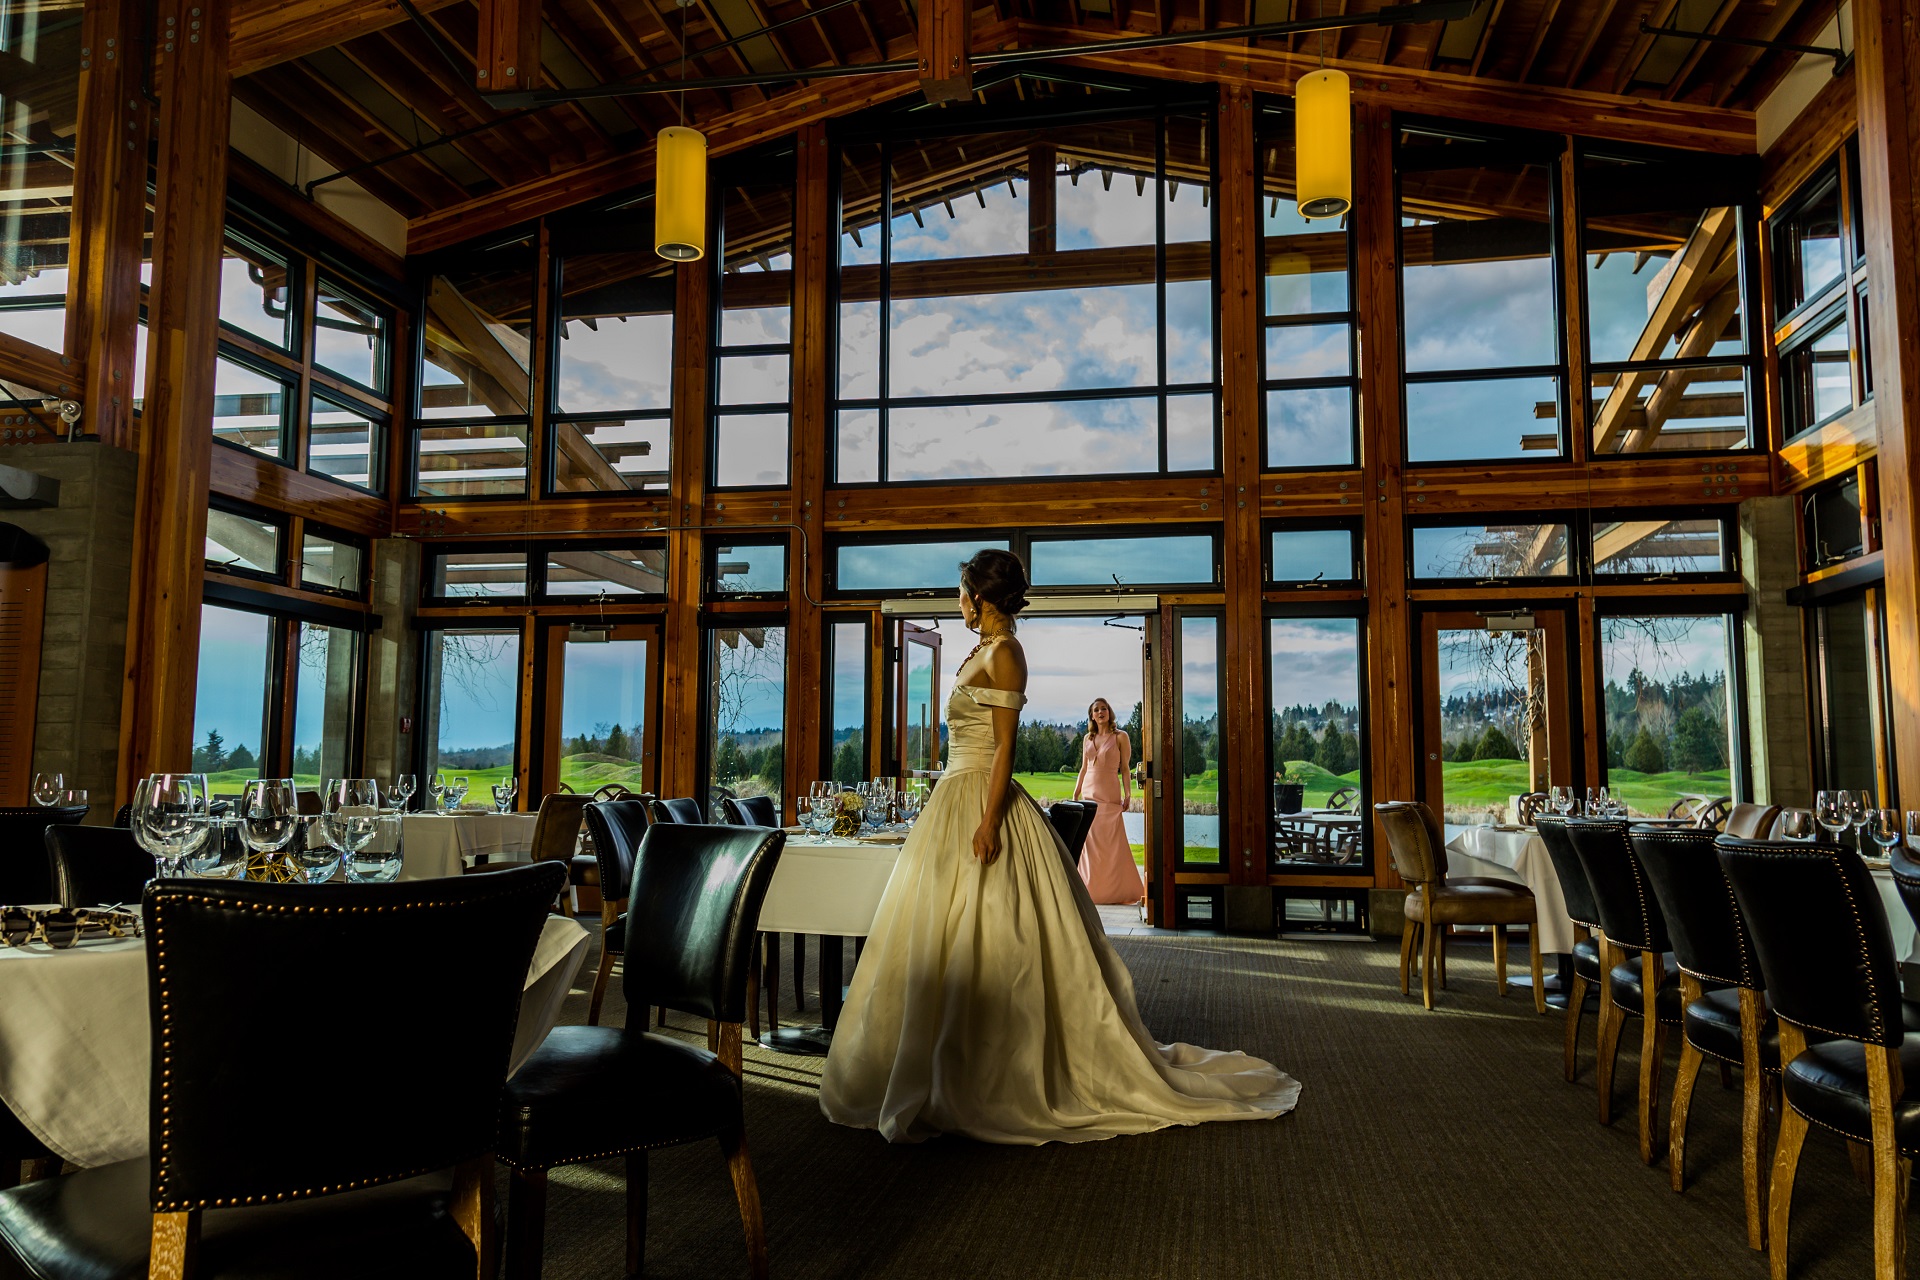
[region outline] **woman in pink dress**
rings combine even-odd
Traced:
[[[1083,760],[1072,798],[1095,803],[1097,811],[1080,856],[1079,871],[1093,901],[1099,904],[1138,904],[1144,896],[1144,879],[1134,860],[1122,817],[1131,799],[1131,743],[1127,734],[1116,730],[1111,705],[1103,697],[1090,704],[1088,731],[1083,739]]]

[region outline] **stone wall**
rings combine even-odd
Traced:
[[[415,769],[414,743],[420,727],[416,720],[410,733],[402,730],[402,720],[418,716],[418,634],[412,626],[420,590],[420,554],[418,544],[404,539],[376,539],[372,552],[371,604],[382,620],[380,629],[369,636],[364,761],[366,775],[386,781]],[[425,779],[420,780],[420,794],[425,794]]]
[[[1803,610],[1786,602],[1785,592],[1798,584],[1797,534],[1798,498],[1784,496],[1745,500],[1740,507],[1741,565],[1749,599],[1744,628],[1747,692],[1746,710],[1755,801],[1803,808],[1812,802],[1812,791]]]

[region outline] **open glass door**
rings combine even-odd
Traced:
[[[1138,832],[1143,849],[1143,869],[1147,886],[1144,918],[1154,927],[1164,927],[1164,905],[1168,898],[1163,880],[1167,873],[1160,840],[1155,839],[1161,817],[1160,771],[1156,762],[1160,728],[1159,703],[1160,675],[1156,663],[1161,652],[1161,616],[1157,613],[1142,616],[1141,672],[1142,690],[1137,712],[1140,722],[1129,726],[1138,747],[1133,779],[1134,791],[1142,810]],[[1131,815],[1127,815],[1130,841],[1134,834]]]
[[[1561,611],[1533,613],[1429,612],[1421,619],[1421,651],[1424,725],[1422,743],[1426,801],[1445,826],[1518,821],[1516,806],[1521,795],[1573,783],[1575,770],[1570,719],[1566,617]]]
[[[548,629],[546,707],[546,747],[542,759],[542,795],[558,790],[561,783],[584,795],[616,783],[635,793],[656,791],[657,759],[652,730],[661,646],[656,625],[558,625]],[[528,797],[526,808],[538,808],[538,797]]]
[[[936,629],[901,620],[898,624],[895,706],[894,710],[895,754],[899,778],[925,777],[941,768],[940,680],[941,633]]]

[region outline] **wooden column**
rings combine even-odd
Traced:
[[[1028,151],[1028,255],[1053,254],[1057,243],[1056,220],[1056,149],[1046,144],[1033,144]]]
[[[1890,716],[1900,804],[1920,804],[1920,530],[1915,527],[1920,511],[1920,280],[1916,276],[1920,231],[1917,227],[1915,148],[1920,145],[1920,86],[1912,78],[1920,64],[1920,33],[1914,29],[1910,7],[1890,0],[1856,0],[1853,11],[1856,45],[1854,66],[1858,91],[1861,192],[1872,313],[1871,354],[1874,367],[1891,697]]]
[[[1413,700],[1413,633],[1406,589],[1404,434],[1401,394],[1402,358],[1399,325],[1399,261],[1393,173],[1394,135],[1390,110],[1374,104],[1362,104],[1356,113],[1356,201],[1351,223],[1355,248],[1355,282],[1361,357],[1361,459],[1366,512],[1364,568],[1368,599],[1367,654],[1369,791],[1372,802],[1413,798],[1419,775],[1414,728],[1420,717]],[[1383,890],[1402,884],[1392,868],[1383,832],[1374,831],[1374,884]]]
[[[156,18],[161,31],[175,33],[156,54],[161,102],[146,394],[139,436],[139,460],[122,709],[119,800],[129,798],[133,781],[152,771],[189,768],[198,659],[219,291],[229,120],[229,0],[166,0]]]
[[[1265,703],[1262,570],[1258,497],[1261,459],[1260,316],[1261,237],[1252,98],[1243,86],[1223,88],[1219,114],[1220,337],[1222,392],[1224,639],[1225,663],[1220,737],[1227,748],[1225,797],[1228,809],[1222,832],[1224,867],[1235,885],[1267,884],[1269,766],[1265,744],[1270,719]]]
[[[972,0],[921,0],[918,9],[919,76],[921,88],[929,102],[964,101],[972,96],[970,57]]]
[[[476,58],[476,88],[482,92],[524,91],[539,87],[540,0],[478,0],[479,17]]]
[[[837,244],[837,211],[831,179],[830,148],[824,123],[803,125],[797,136],[793,270],[790,432],[793,522],[800,528],[791,536],[784,792],[788,814],[793,813],[793,798],[822,773],[824,738],[831,731],[823,724],[824,630],[818,602],[824,593],[824,541],[821,528],[831,431],[828,382],[833,366],[829,304],[830,274]]]
[[[702,261],[677,267],[674,338],[675,354],[670,481],[669,581],[664,640],[660,789],[663,796],[697,796],[700,745],[704,730],[701,720],[702,687],[706,677],[699,623],[704,560],[700,533],[707,473],[707,395],[712,264]]]
[[[86,7],[82,44],[85,51],[80,92],[80,126],[76,143],[66,353],[84,366],[82,430],[114,446],[133,448],[134,361],[142,258],[150,117],[140,77],[145,49],[141,5],[133,0],[101,0]]]

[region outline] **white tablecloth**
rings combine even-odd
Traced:
[[[150,1047],[145,940],[127,939],[54,952],[42,946],[0,949],[0,1099],[53,1152],[85,1168],[143,1156],[148,1150]],[[516,1071],[550,1032],[587,951],[589,933],[573,920],[552,915],[543,929],[527,976],[510,1068]]]
[[[1483,826],[1459,828],[1446,844],[1449,876],[1487,876],[1525,883],[1535,894],[1540,936],[1540,949],[1543,953],[1570,952],[1575,939],[1573,922],[1569,919],[1559,881],[1543,841],[1533,829],[1504,830]]]
[[[403,880],[462,874],[465,864],[480,854],[492,861],[525,861],[531,850],[536,814],[463,813],[459,814],[408,814],[403,822]]]
[[[901,845],[840,840],[816,844],[811,837],[788,836],[761,912],[759,927],[761,931],[865,937],[870,930],[877,907],[899,857]]]
[[[1896,957],[1904,963],[1920,963],[1920,932],[1900,895],[1889,868],[1869,863],[1869,867],[1885,911]]]

